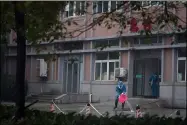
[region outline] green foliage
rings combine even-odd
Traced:
[[[186,119],[184,120],[180,118],[174,118],[176,119],[170,118],[162,117],[145,115],[143,118],[136,119],[127,115],[122,115],[109,117],[109,115],[107,114],[103,117],[99,117],[91,115],[87,116],[73,113],[65,114],[67,115],[62,114],[58,114],[47,112],[35,110],[26,110],[26,115],[27,117],[23,120],[16,123],[12,123],[11,119],[14,114],[12,113],[15,111],[15,107],[9,106],[4,106],[0,105],[0,121],[1,125],[11,125],[15,124],[24,125],[184,125],[186,121]]]
[[[45,41],[46,42],[53,41],[54,39],[58,39],[59,37],[63,37],[62,31],[65,27],[63,23],[59,21],[59,16],[60,10],[63,10],[66,4],[66,1],[54,1],[50,2],[40,1],[27,1],[23,2],[18,2],[18,6],[21,11],[25,13],[25,24],[26,38],[30,43],[34,45]],[[6,41],[5,38],[6,38],[6,34],[10,32],[10,29],[15,29],[14,10],[14,6],[12,1],[1,1],[1,35],[4,37],[1,37],[1,41]]]

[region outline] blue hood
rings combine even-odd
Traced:
[[[123,82],[122,81],[118,81],[118,85],[120,89],[123,85]]]

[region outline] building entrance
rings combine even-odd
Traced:
[[[134,60],[134,65],[133,82],[133,96],[138,96],[151,98],[152,96],[152,91],[151,87],[149,83],[149,79],[153,73],[155,73],[157,74],[159,78],[159,83],[161,80],[161,74],[160,76],[161,72],[161,60],[158,58],[146,58],[142,59],[138,59]],[[159,92],[159,84],[158,86],[158,94]]]

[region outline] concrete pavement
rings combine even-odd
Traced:
[[[121,114],[126,114],[130,115],[135,116],[135,112],[131,112],[130,109],[126,103],[125,110],[126,111],[123,111],[120,109],[121,107],[120,103],[118,106],[118,111],[114,111],[113,108],[113,102],[104,102],[102,103],[95,103],[91,104],[102,114],[106,114],[104,113],[108,112],[110,116],[115,115],[116,113],[118,114],[123,113]],[[55,111],[56,113],[60,113],[62,111],[66,113],[71,112],[75,112],[79,113],[86,105],[87,104],[80,103],[78,104],[56,104]],[[163,115],[167,116],[176,117],[176,113],[174,112],[178,109],[167,109],[158,107],[156,108],[144,108],[143,107],[142,112],[147,113],[151,114],[149,115],[154,115],[163,116]],[[31,109],[35,109],[45,111],[50,111],[50,103],[36,103],[29,108]],[[184,109],[179,109],[181,114],[180,116],[182,117],[186,117],[186,110]],[[91,109],[91,113],[94,115],[100,116],[92,107]],[[1,102],[3,103],[1,104],[8,105],[14,105],[14,103]],[[135,111],[135,107],[132,107],[134,111]],[[81,112],[84,114],[85,114],[85,111]],[[26,105],[28,104],[30,103],[26,103]]]

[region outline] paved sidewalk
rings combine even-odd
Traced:
[[[63,112],[67,113],[68,112],[77,112],[77,113],[81,111],[86,105],[87,104],[80,103],[78,104],[57,104],[58,108],[57,107],[55,108],[57,113],[60,113],[60,110],[57,109],[60,108]],[[151,115],[153,115],[164,116],[162,115],[176,117],[175,112],[178,109],[171,110],[173,109],[167,109],[161,108],[157,107],[159,108],[151,108],[143,109],[143,111],[141,112],[148,113]],[[108,112],[110,116],[115,115],[116,113],[116,112],[113,111],[113,102],[104,102],[102,103],[95,103],[91,104],[102,114],[106,114],[104,113]],[[50,104],[48,103],[37,103],[30,107],[30,109],[35,109],[45,111],[50,111]],[[119,103],[119,111],[117,111],[117,113],[118,114],[122,113],[124,114],[135,115],[135,113],[130,111],[130,108],[129,111],[127,106],[125,107],[126,111],[123,111],[123,112],[120,110],[121,106]],[[181,117],[186,117],[186,110],[184,109],[180,109]],[[93,115],[100,115],[92,108],[91,107],[91,111]],[[14,105],[14,103],[10,103],[2,102],[2,104],[9,105]],[[26,103],[26,105],[28,104],[30,103]],[[85,112],[86,111],[82,112],[85,113]]]

